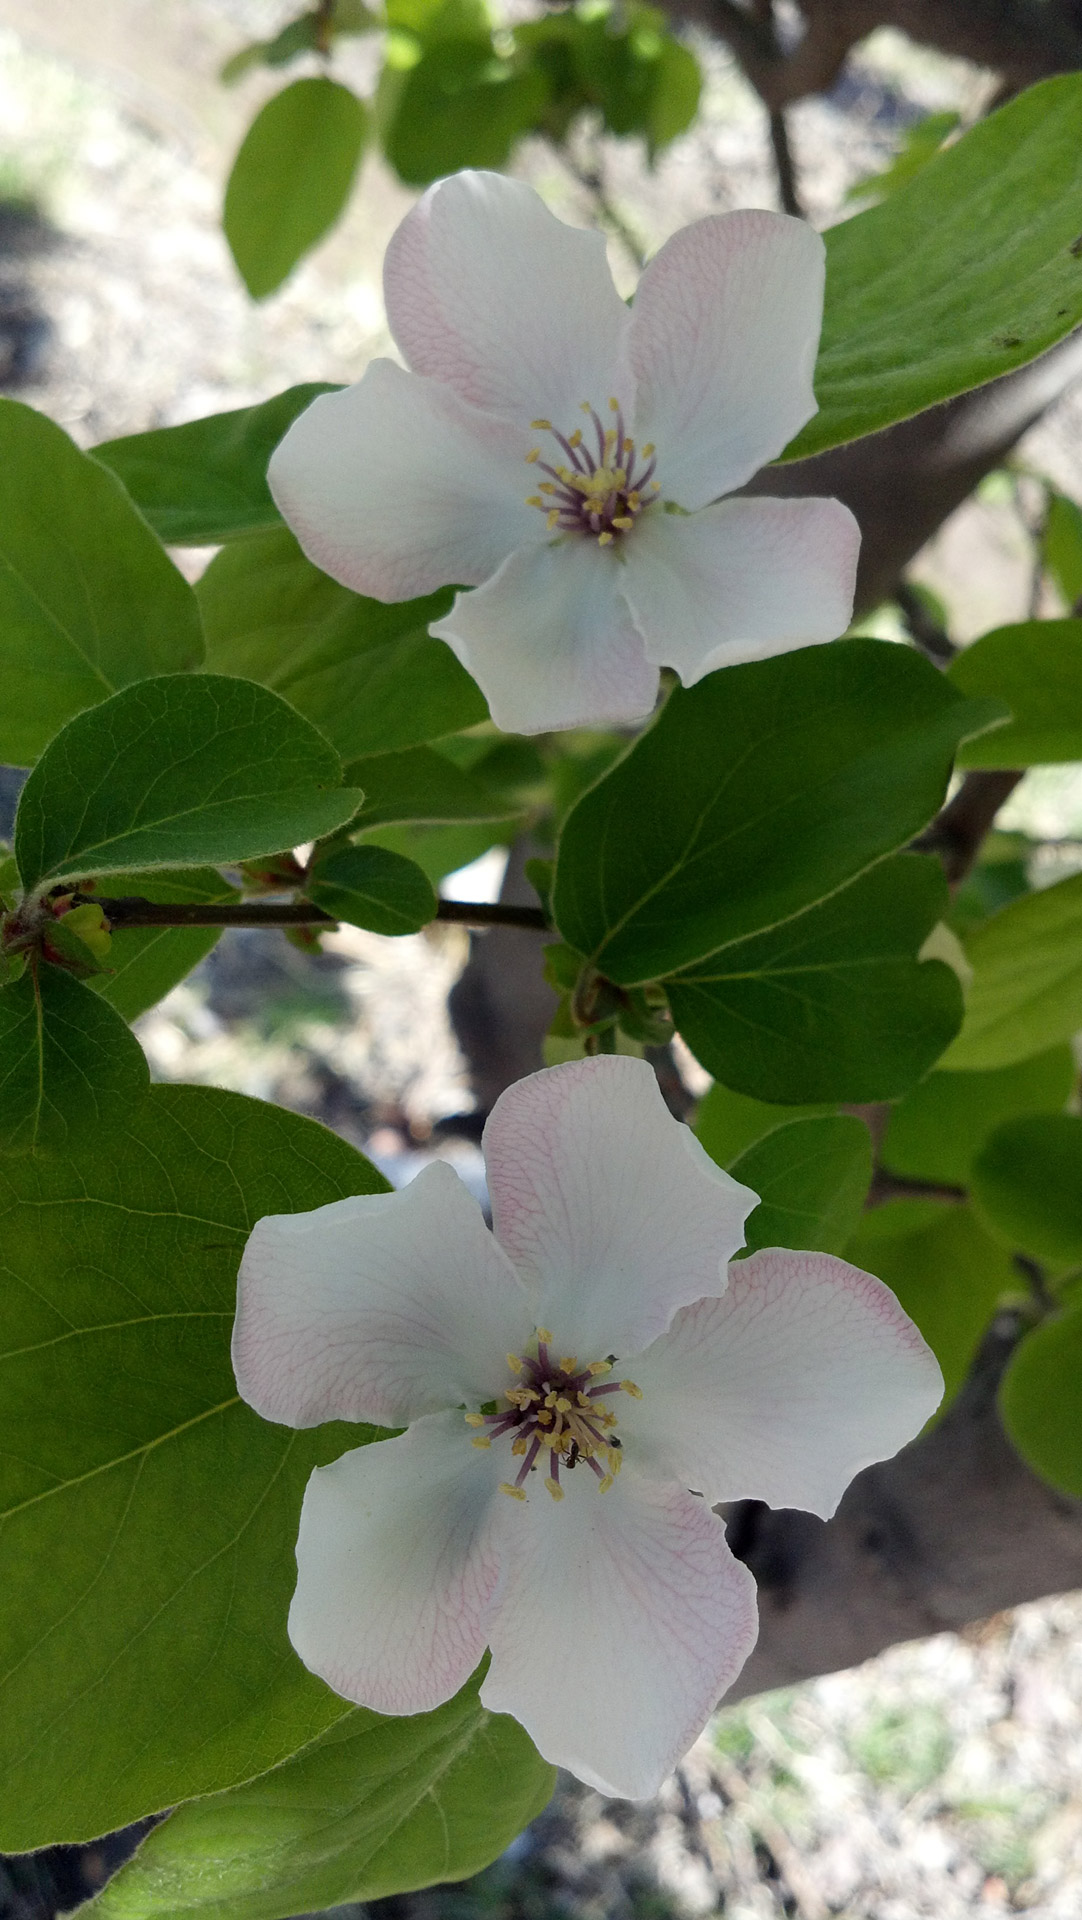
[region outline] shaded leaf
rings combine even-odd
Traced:
[[[998,1127],[985,1144],[972,1169],[973,1204],[986,1223],[1005,1243],[1060,1268],[1082,1264],[1082,1117],[1063,1113],[1011,1119]]]
[[[1009,1364],[1000,1388],[999,1405],[1006,1430],[1015,1447],[1034,1471],[1061,1491],[1077,1497],[1082,1496],[1082,1306],[1077,1306],[1034,1330],[1020,1343]]]
[[[1038,892],[1021,896],[966,937],[966,954],[973,968],[962,1029],[941,1064],[947,1069],[989,1069],[1013,1064],[1068,1038],[1082,1025],[1082,875],[1076,875]]]
[[[1078,1077],[1070,1049],[1065,1044],[1008,1067],[981,1072],[933,1072],[892,1110],[880,1152],[883,1164],[897,1175],[942,1183],[966,1185],[974,1159],[987,1138],[1003,1120],[1028,1112],[1055,1112],[1063,1109]]]
[[[223,227],[239,271],[252,298],[263,299],[281,285],[302,256],[335,224],[349,197],[367,138],[368,117],[365,106],[350,89],[323,76],[298,79],[266,103],[250,126],[234,162],[225,193]]]
[[[309,900],[342,921],[386,935],[414,934],[435,918],[438,904],[433,888],[423,870],[411,860],[377,845],[338,847],[319,861],[305,889]]]
[[[118,1013],[93,994],[87,985],[55,966],[43,964],[0,989],[0,1153],[22,1153],[44,1149],[72,1151],[86,1135],[93,1137],[127,1119],[150,1086],[143,1050]]]
[[[797,1119],[770,1132],[741,1155],[730,1168],[734,1178],[760,1195],[760,1204],[747,1222],[745,1253],[772,1246],[840,1253],[858,1225],[872,1174],[871,1138],[864,1123],[848,1115]]]
[[[962,745],[958,758],[959,766],[1010,768],[1082,759],[1082,619],[1026,622],[992,631],[961,652],[948,669],[951,680],[966,696],[999,698],[1012,714],[1012,721]]]

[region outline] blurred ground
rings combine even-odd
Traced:
[[[860,1670],[745,1705],[720,1718],[655,1805],[608,1804],[571,1782],[505,1859],[467,1886],[376,1904],[372,1920],[662,1919],[721,1912],[738,1920],[841,1915],[853,1920],[954,1920],[955,1915],[1028,1911],[1042,1920],[1077,1920],[1082,1894],[1082,1597],[1023,1608],[962,1639],[950,1635],[890,1652]],[[411,197],[371,160],[343,227],[272,301],[253,309],[236,280],[217,223],[230,153],[272,79],[224,92],[215,71],[242,38],[270,34],[293,9],[285,0],[0,0],[0,386],[56,417],[82,443],[253,401],[298,380],[351,378],[388,343],[378,287],[382,251]],[[481,1170],[476,1148],[440,1125],[470,1105],[465,1073],[446,1019],[445,998],[468,950],[460,930],[445,928],[404,941],[344,930],[313,963],[276,936],[228,935],[201,970],[141,1025],[158,1076],[215,1081],[316,1114],[372,1152],[396,1179],[407,1178],[421,1151],[446,1153],[474,1185]],[[850,183],[884,163],[906,124],[927,109],[977,110],[988,97],[988,77],[878,34],[834,96],[795,108],[791,129],[807,205],[818,220],[834,218]],[[607,144],[601,154],[609,195],[651,248],[689,217],[730,206],[776,204],[762,111],[722,54],[711,52],[703,122],[649,175],[637,147]],[[916,569],[947,601],[959,638],[1025,614],[1031,593],[1030,547],[1016,488],[999,480],[953,517]],[[111,1862],[105,1850],[58,1850],[35,1861],[0,1862],[0,1920],[40,1920],[92,1888]],[[1023,457],[1078,497],[1081,403],[1069,397],[1027,440]],[[1054,834],[1082,827],[1082,781],[1060,772],[1031,777],[1012,804],[1015,820]],[[536,145],[522,167],[568,218],[590,219],[591,198],[553,155]],[[632,265],[613,242],[614,269],[630,287]],[[370,54],[362,42],[349,56],[361,78]]]

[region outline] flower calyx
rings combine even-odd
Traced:
[[[111,926],[101,906],[87,895],[92,881],[77,891],[59,890],[39,899],[25,898],[0,919],[0,951],[10,965],[35,957],[83,979],[111,971],[105,963],[111,949]]]

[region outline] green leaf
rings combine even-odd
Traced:
[[[208,663],[219,672],[236,673],[273,688],[319,726],[346,760],[411,747],[485,720],[488,711],[482,694],[444,642],[431,638],[427,627],[449,609],[453,595],[448,589],[415,601],[389,605],[354,594],[336,584],[305,559],[292,535],[284,530],[227,548],[212,561],[197,589],[208,637]]]
[[[365,106],[349,88],[322,76],[297,80],[267,102],[249,128],[235,160],[225,193],[223,227],[237,266],[252,299],[263,299],[281,285],[300,259],[337,221],[350,195],[367,138],[368,118]]]
[[[0,989],[0,1153],[23,1153],[44,1149],[67,1150],[123,1121],[140,1102],[150,1085],[147,1065],[141,1047],[120,1016],[81,982],[54,966],[43,964]]]
[[[1070,1048],[1062,1045],[1011,1066],[982,1072],[934,1072],[902,1100],[890,1116],[881,1149],[883,1165],[898,1176],[941,1183],[966,1185],[974,1159],[988,1137],[1002,1121],[1026,1113],[1061,1111],[1073,1090],[1077,1074]]]
[[[1014,1446],[1036,1473],[1069,1496],[1082,1496],[1082,1306],[1078,1306],[1031,1332],[1018,1347],[1009,1364],[1000,1388],[999,1405],[1006,1430]]]
[[[1082,598],[1082,509],[1074,500],[1050,489],[1042,543],[1042,562],[1052,575],[1067,605],[1073,608]]]
[[[1077,875],[1014,901],[977,928],[966,940],[966,954],[974,970],[962,1029],[941,1064],[946,1069],[987,1069],[1009,1065],[1070,1038],[1082,1024],[1082,875]]]
[[[708,1091],[699,1105],[694,1130],[704,1148],[719,1165],[728,1170],[747,1149],[779,1127],[798,1119],[823,1117],[834,1112],[834,1103],[815,1103],[807,1105],[774,1105],[734,1091],[717,1081]]]
[[[988,1226],[1007,1244],[1059,1268],[1082,1264],[1082,1117],[1070,1113],[1022,1117],[1005,1122],[988,1138],[972,1169],[972,1190],[975,1207]]]
[[[858,1225],[872,1174],[871,1140],[865,1123],[848,1115],[795,1120],[770,1132],[741,1155],[730,1169],[734,1177],[760,1195],[760,1204],[747,1223],[746,1253],[773,1246],[840,1253]]]
[[[858,179],[848,189],[845,198],[849,200],[873,197],[879,201],[907,183],[934,157],[945,141],[960,126],[960,115],[955,110],[927,114],[905,131],[898,151],[886,168]]]
[[[777,924],[821,899],[907,840],[931,818],[942,800],[956,743],[993,716],[991,704],[964,702],[949,682],[914,651],[860,638],[725,670],[672,694],[656,722],[570,812],[559,842],[554,909],[561,934],[620,985],[641,983],[678,969],[728,943]]]
[[[959,766],[1009,768],[1082,759],[1082,619],[1025,622],[992,631],[959,654],[949,669],[949,677],[964,695],[997,697],[1011,710],[1013,720],[962,746],[958,758]]]
[[[937,861],[906,853],[883,862],[811,910],[748,940],[736,942],[666,981],[674,1022],[689,1047],[707,1069],[741,1092],[776,1103],[883,1100],[904,1091],[925,1073],[957,1032],[962,1018],[962,992],[953,970],[936,960],[918,961],[917,953],[947,904],[946,882]]]
[[[363,790],[364,802],[356,821],[357,832],[384,825],[404,823],[446,824],[500,821],[514,818],[522,811],[488,788],[482,780],[465,771],[433,749],[422,745],[413,749],[355,760],[346,768],[344,776],[349,785]]]
[[[272,1773],[227,1794],[188,1804],[155,1830],[93,1905],[99,1920],[268,1920],[349,1902],[366,1901],[473,1874],[489,1863],[546,1804],[555,1783],[555,1771],[539,1758],[523,1729],[511,1717],[484,1712],[471,1685],[436,1713],[388,1720],[364,1711],[353,1711],[313,1745]]]
[[[890,1202],[865,1214],[860,1227],[844,1249],[845,1259],[881,1278],[891,1289],[935,1353],[947,1384],[941,1414],[964,1382],[981,1339],[994,1314],[1001,1295],[1017,1291],[1018,1281],[1008,1251],[984,1231],[967,1206],[903,1201]]]
[[[130,1022],[157,1003],[209,953],[220,937],[220,928],[121,927],[113,932],[107,972],[96,976],[89,985]],[[237,900],[237,891],[211,867],[187,871],[125,874],[118,893],[170,904],[207,903],[219,904]],[[108,897],[110,890],[107,875],[102,892]]]
[[[283,700],[248,681],[203,674],[146,679],[70,722],[48,747],[22,789],[16,821],[14,850],[28,891],[67,878],[137,869],[232,861],[274,852],[329,833],[352,817],[362,796],[339,786],[340,762],[324,738]]]
[[[454,824],[442,827],[387,826],[376,830],[366,839],[366,844],[383,847],[418,865],[435,888],[446,875],[471,864],[494,846],[507,844],[509,837],[497,824]]]
[[[215,545],[282,526],[265,476],[271,455],[293,421],[322,393],[339,390],[324,382],[296,385],[260,404],[101,443],[94,450],[94,456],[117,475],[160,539],[174,545]]]
[[[506,163],[516,139],[536,125],[549,92],[544,74],[536,69],[521,70],[496,55],[490,38],[480,39],[443,39],[426,50],[402,80],[394,115],[383,135],[386,157],[404,182],[418,187],[463,168],[500,168]]]
[[[0,714],[0,759],[14,765],[29,765],[66,720],[128,684],[150,675],[198,666],[204,656],[200,618],[192,590],[156,540],[117,481],[51,421],[15,400],[0,399],[0,676],[4,698]]]
[[[420,867],[407,858],[377,845],[338,847],[320,860],[306,889],[308,899],[342,921],[386,935],[414,934],[435,918],[438,904],[432,885]]]
[[[187,1797],[230,1787],[280,1762],[343,1715],[346,1706],[301,1667],[285,1637],[299,1505],[310,1468],[373,1436],[372,1430],[334,1426],[300,1434],[262,1421],[238,1400],[229,1354],[238,1258],[255,1220],[268,1213],[311,1209],[353,1193],[386,1191],[386,1182],[351,1147],[311,1121],[236,1094],[196,1087],[153,1087],[129,1121],[81,1140],[77,1153],[0,1160],[0,1233],[5,1271],[0,1317],[0,1847],[14,1851],[91,1837]]]
[[[1082,204],[1082,76],[1069,73],[1037,84],[982,121],[881,204],[828,230],[826,310],[815,384],[820,410],[786,450],[785,458],[802,458],[887,426],[1027,363],[1071,331],[1082,318],[1082,255],[1075,251]]]

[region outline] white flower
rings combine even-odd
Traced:
[[[383,282],[391,331],[411,371],[377,359],[354,387],[318,399],[294,424],[273,456],[268,474],[274,498],[311,559],[342,584],[386,602],[422,595],[453,582],[468,588],[434,627],[482,687],[498,726],[520,732],[641,719],[653,709],[662,664],[674,668],[687,686],[718,667],[836,638],[851,618],[859,529],[837,500],[748,498],[717,503],[778,455],[817,408],[811,385],[823,311],[824,251],[820,237],[800,220],[759,210],[706,217],[676,233],[644,271],[630,312],[615,290],[600,234],[561,224],[528,186],[493,173],[466,172],[434,185],[401,224],[388,247]]]
[[[452,1696],[491,1649],[481,1701],[522,1721],[542,1753],[608,1794],[649,1796],[690,1745],[751,1651],[757,1628],[753,1579],[730,1552],[712,1503],[749,1496],[830,1515],[852,1475],[913,1437],[937,1404],[943,1387],[936,1362],[890,1292],[875,1279],[828,1255],[763,1251],[725,1270],[756,1197],[719,1169],[665,1108],[650,1067],[629,1058],[600,1057],[535,1073],[499,1099],[484,1134],[495,1234],[453,1171],[436,1162],[400,1193],[347,1199],[308,1213],[259,1221],[242,1260],[233,1357],[242,1396],[266,1418],[301,1428],[336,1419],[409,1427],[403,1435],[357,1449],[312,1474],[303,1503],[289,1635],[304,1662],[342,1696],[388,1715],[430,1711]]]

